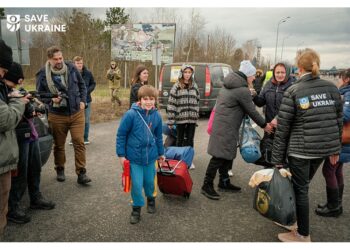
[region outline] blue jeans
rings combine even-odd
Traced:
[[[40,153],[39,142],[38,140],[32,142],[18,141],[19,151],[19,159],[17,171],[17,175],[12,177],[11,182],[11,187],[9,199],[9,210],[14,210],[16,209],[26,190],[28,185],[29,196],[31,201],[35,200],[40,193],[40,184],[41,168],[42,166]]]
[[[87,103],[87,108],[85,110],[85,124],[84,137],[84,141],[88,141],[89,135],[90,120],[91,110],[91,102],[89,103]]]
[[[137,206],[141,207],[144,206],[145,202],[143,196],[142,189],[144,189],[146,197],[155,197],[156,195],[155,184],[156,178],[155,180],[156,172],[155,162],[153,162],[146,166],[143,166],[135,164],[130,164],[131,180],[131,194],[133,202],[133,206]]]

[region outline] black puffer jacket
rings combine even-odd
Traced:
[[[283,95],[283,94],[287,88],[288,89],[292,84],[292,78],[288,78],[288,79],[285,83],[277,84],[273,83],[271,79],[268,81],[262,90],[259,95],[258,95],[253,98],[253,102],[259,107],[266,105],[266,109],[265,116],[266,122],[271,122],[276,115],[277,115],[282,101]]]
[[[332,83],[328,81],[320,79],[319,77],[313,78],[311,74],[305,75],[286,90],[279,111],[277,120],[278,124],[273,145],[272,162],[275,164],[282,164],[287,156],[292,154],[300,156],[311,157],[324,157],[339,153],[341,148],[342,118],[342,104],[339,92],[336,86]]]

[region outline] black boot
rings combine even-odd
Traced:
[[[155,202],[155,198],[153,197],[147,197],[147,212],[151,214],[154,214],[156,211]]]
[[[8,214],[7,215],[7,220],[17,224],[23,224],[27,223],[31,221],[31,219],[29,215],[27,215],[25,211],[17,206],[14,208],[9,210]]]
[[[30,207],[31,209],[35,209],[50,210],[55,208],[55,203],[49,200],[47,200],[43,197],[41,193],[39,193],[35,198],[31,199],[30,203]]]
[[[139,223],[140,219],[141,209],[141,207],[134,206],[132,209],[131,217],[130,218],[130,222],[131,224],[135,224]]]
[[[57,175],[56,179],[58,180],[56,181],[63,182],[65,181],[64,167],[60,166],[57,166],[56,169]]]
[[[84,185],[92,181],[91,180],[86,174],[86,171],[81,171],[78,175],[78,176],[77,180],[78,184]]]
[[[226,179],[224,180],[220,180],[218,185],[219,191],[230,192],[238,192],[242,189],[241,188],[230,183],[230,179]]]
[[[339,190],[338,188],[334,189],[332,188],[326,187],[327,199],[327,205],[323,208],[317,208],[315,211],[317,215],[325,217],[337,217],[341,214],[339,204]]]
[[[210,183],[205,181],[201,189],[201,193],[207,197],[207,198],[215,200],[219,200],[220,199],[220,195],[215,191],[213,187],[213,183]]]
[[[340,213],[339,215],[343,213],[342,200],[344,187],[344,183],[343,185],[340,185],[339,188],[339,205]]]

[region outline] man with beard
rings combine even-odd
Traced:
[[[48,121],[54,138],[54,157],[55,169],[57,173],[57,181],[61,182],[65,181],[65,176],[64,172],[66,159],[65,154],[65,143],[68,131],[70,131],[74,148],[75,156],[75,169],[78,176],[77,182],[83,186],[92,180],[86,174],[86,151],[84,143],[84,139],[85,117],[84,110],[86,106],[86,99],[87,95],[86,86],[82,77],[76,67],[72,64],[64,61],[61,49],[55,46],[53,46],[47,49],[47,55],[48,59],[45,65],[36,75],[36,81],[37,91],[41,93],[52,94],[52,98],[42,98],[42,101],[46,103],[49,107]]]

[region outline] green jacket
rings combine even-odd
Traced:
[[[107,77],[108,81],[109,88],[113,88],[115,89],[120,88],[121,71],[118,67],[114,69],[114,70],[110,68],[107,72],[106,79]]]
[[[17,168],[17,165],[19,157],[18,146],[16,137],[15,128],[21,120],[25,109],[25,106],[20,99],[12,98],[14,99],[8,99],[6,86],[0,82],[0,175]]]

